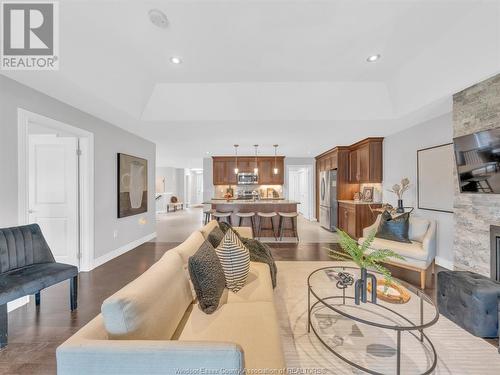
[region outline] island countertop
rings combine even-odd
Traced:
[[[218,212],[230,212],[230,223],[236,226],[251,226],[255,228],[253,233],[261,226],[261,233],[263,237],[273,237],[273,230],[268,227],[272,224],[268,220],[272,220],[273,224],[272,227],[276,229],[275,233],[277,233],[279,227],[280,219],[279,213],[296,213],[299,202],[291,200],[281,199],[260,199],[262,200],[240,199],[212,199],[203,203],[210,204],[212,209]],[[285,233],[288,233],[292,226],[291,220],[284,220],[283,225]],[[237,213],[253,213],[251,220],[242,220]],[[270,218],[260,218],[257,213],[275,213],[276,215]]]
[[[233,205],[281,205],[300,204],[300,202],[295,201],[291,200],[281,199],[264,199],[256,200],[246,199],[248,200],[242,199],[231,199],[229,200],[221,198],[222,199],[212,199],[209,201],[203,202],[203,204],[222,205],[222,204]]]

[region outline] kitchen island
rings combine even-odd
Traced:
[[[213,199],[203,203],[206,204],[210,204],[213,209],[219,212],[232,212],[231,218],[234,226],[239,226],[239,217],[235,215],[238,212],[246,213],[251,212],[255,213],[260,212],[268,213],[273,212],[284,212],[288,213],[293,212],[297,212],[297,205],[301,203],[295,201],[283,199],[262,199],[258,200],[244,199]],[[287,219],[284,226],[285,230],[284,235],[286,237],[291,235],[291,220]],[[261,237],[273,237],[271,229],[266,229],[262,228]],[[279,215],[273,218],[276,231],[279,229]],[[250,226],[250,220],[246,219],[242,221],[242,226]],[[270,223],[268,219],[263,222],[263,226],[270,227]],[[257,227],[259,224],[258,218],[254,218]]]

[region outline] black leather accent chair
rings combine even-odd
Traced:
[[[7,345],[8,337],[8,325],[7,302],[29,295],[35,295],[36,306],[40,305],[40,294],[41,290],[65,280],[70,279],[70,307],[73,312],[77,307],[78,268],[72,265],[56,263],[52,253],[41,231],[40,227],[36,224],[0,229],[0,348]]]

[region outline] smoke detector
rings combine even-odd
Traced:
[[[155,9],[151,9],[148,13],[150,21],[156,26],[160,28],[167,28],[168,26],[168,20],[166,16],[161,10]]]

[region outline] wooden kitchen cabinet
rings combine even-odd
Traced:
[[[239,157],[238,160],[238,168],[240,173],[253,173],[253,171],[255,167],[255,160],[254,158],[246,157]]]
[[[371,211],[370,207],[371,205],[372,209],[381,207],[381,204],[363,204],[351,202],[339,202],[338,217],[338,227],[352,237],[357,239],[363,236],[363,229],[373,224],[376,219],[376,215]]]
[[[278,173],[274,174],[275,161],[274,157],[262,157],[258,158],[259,178],[259,184],[264,185],[284,185],[284,157],[276,157],[276,166],[278,169]]]
[[[279,158],[279,156],[276,160],[276,167],[278,168],[278,172],[279,173],[275,174],[273,172],[271,180],[273,185],[283,185],[284,183],[284,158]],[[274,157],[273,160],[273,167],[272,167],[274,170]]]
[[[211,158],[213,159],[213,185],[237,185],[237,176],[233,171],[237,167],[240,173],[253,173],[256,165],[255,162],[255,157],[238,157],[237,165],[236,162],[235,157],[221,156]],[[275,162],[274,156],[267,156],[263,157],[257,157],[257,166],[259,170],[259,184],[266,185],[284,185],[284,157],[279,155],[276,159],[276,165],[278,169],[278,175],[273,173]]]
[[[273,161],[268,158],[262,158],[258,159],[258,169],[259,167],[258,180],[259,184],[265,185],[269,185],[272,184],[272,177],[273,167],[272,162]]]
[[[350,235],[352,237],[356,237],[356,210],[354,205],[349,204],[339,203],[338,216],[338,227],[343,231]]]
[[[215,160],[214,158],[213,163],[213,184],[216,185],[224,185],[225,183],[224,181],[226,173],[226,161],[224,160]]]
[[[382,166],[383,162],[382,155],[382,138],[368,138],[352,146],[349,155],[349,183],[382,183],[383,171]]]

